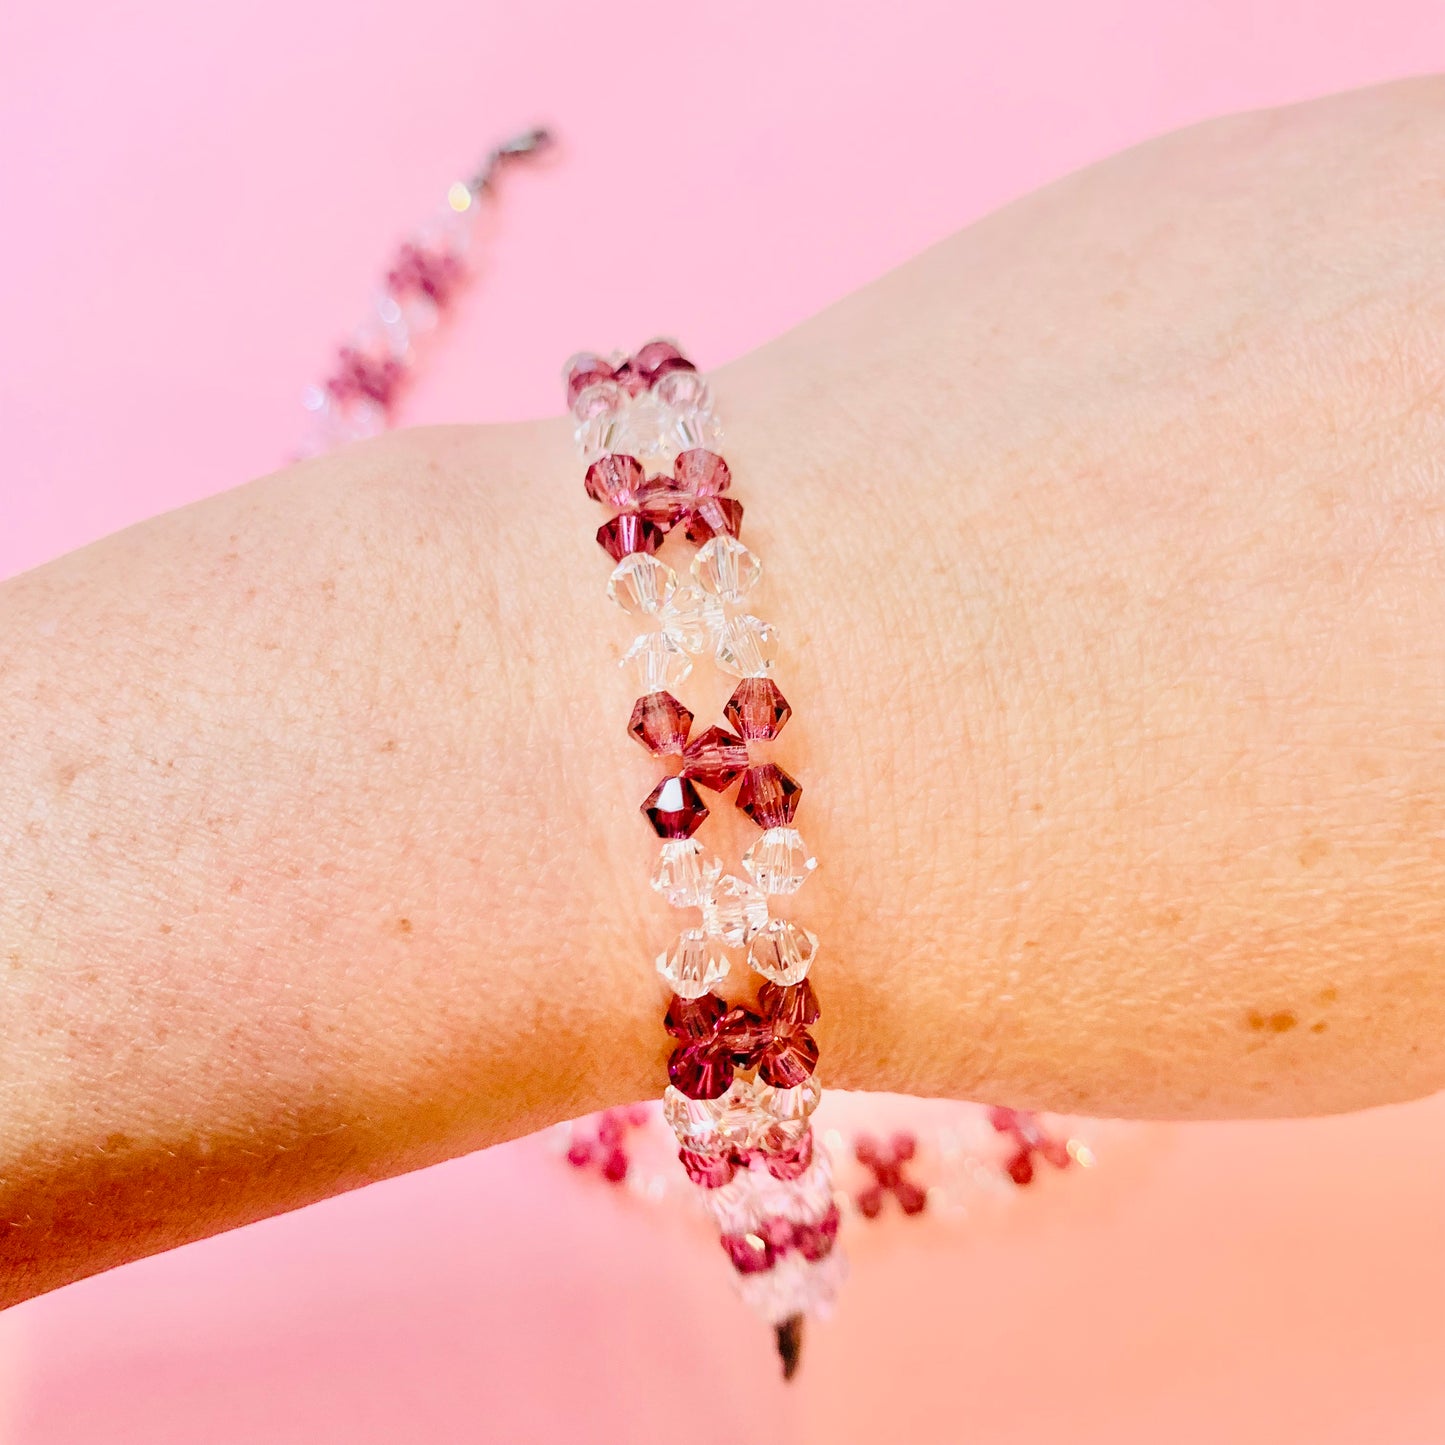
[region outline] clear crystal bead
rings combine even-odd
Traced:
[[[806,976],[816,955],[818,939],[811,931],[787,919],[770,919],[757,930],[748,944],[748,963],[753,970],[774,983],[785,986],[796,985]]]
[[[669,464],[680,448],[677,433],[677,413],[658,398],[654,392],[644,392],[631,400],[616,416],[611,450],[636,457],[645,464],[660,467]]]
[[[673,907],[702,907],[703,901],[721,874],[722,864],[716,857],[705,854],[702,845],[695,839],[663,841],[659,859],[651,879],[651,886]]]
[[[676,371],[668,374],[658,380],[653,390],[664,404],[681,412],[711,412],[711,394],[705,378],[697,371]]]
[[[719,1129],[719,1122],[726,1111],[727,1094],[716,1100],[693,1100],[669,1084],[663,1092],[663,1114],[681,1146],[700,1154],[715,1155],[728,1151],[728,1142]]]
[[[792,1088],[774,1088],[761,1084],[757,1085],[759,1106],[772,1122],[805,1126],[822,1097],[822,1086],[815,1073],[802,1083]]]
[[[725,621],[717,636],[715,647],[715,660],[722,670],[736,677],[761,677],[771,671],[777,653],[777,636],[775,627],[750,615],[742,615]]]
[[[602,379],[582,389],[573,402],[571,410],[579,425],[579,436],[582,426],[603,416],[610,421],[626,406],[628,400],[626,392],[617,382]]]
[[[712,991],[727,975],[730,965],[727,955],[700,929],[688,929],[681,934],[672,948],[660,954],[656,961],[657,971],[679,997],[690,999],[697,998]]]
[[[665,628],[677,636],[688,652],[699,653],[712,644],[724,626],[725,618],[721,600],[692,584],[682,584],[677,587],[660,611],[659,618]]]
[[[816,857],[811,856],[799,832],[794,828],[778,827],[765,830],[743,854],[742,867],[763,892],[774,895],[791,895],[798,890],[817,865]]]
[[[709,411],[684,411],[678,415],[672,432],[675,439],[674,452],[697,448],[718,451],[723,439],[723,431],[717,420]]]
[[[678,580],[672,568],[652,554],[640,552],[626,556],[613,571],[607,585],[607,595],[629,614],[658,615],[676,592]]]
[[[833,1312],[841,1286],[847,1275],[846,1256],[836,1247],[826,1258],[812,1263],[793,1250],[782,1256],[773,1268],[752,1274],[734,1274],[735,1286],[747,1306],[766,1323],[777,1326],[800,1314],[824,1319]]]
[[[733,946],[744,945],[768,919],[767,897],[753,885],[745,880],[729,874],[718,878],[702,901],[703,927],[707,934]]]
[[[762,563],[745,545],[730,535],[720,534],[700,547],[691,564],[692,575],[704,591],[732,603],[740,603],[758,582],[762,571]]]
[[[636,681],[640,695],[672,690],[689,676],[692,670],[692,661],[675,634],[668,630],[638,635],[621,660],[621,666],[629,670]]]

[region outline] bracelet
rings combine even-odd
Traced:
[[[605,589],[614,603],[643,626],[620,660],[638,687],[626,730],[666,772],[645,797],[640,810],[661,844],[651,886],[670,905],[693,915],[655,964],[671,993],[662,1024],[674,1041],[662,1108],[679,1144],[679,1159],[718,1230],[745,1301],[775,1328],[786,1377],[797,1369],[804,1319],[830,1309],[845,1271],[828,1152],[815,1146],[810,1119],[819,1101],[818,1048],[809,1030],[820,1014],[810,975],[819,945],[815,933],[773,908],[799,891],[816,864],[794,824],[803,788],[771,755],[793,711],[772,676],[777,648],[776,630],[748,609],[763,566],[740,538],[744,506],[735,498],[707,383],[674,343],[655,339],[630,356],[577,355],[566,365],[565,380],[589,496],[612,513],[595,534],[613,564]],[[713,811],[736,785],[735,807],[760,830],[732,873],[694,837]],[[675,696],[698,660],[709,656],[732,687],[719,723],[695,730],[696,715]],[[726,1001],[717,990],[747,973],[732,966],[741,954],[758,985],[751,1001]],[[685,580],[663,554],[676,553],[679,567],[693,548]]]

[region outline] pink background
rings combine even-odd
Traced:
[[[490,269],[413,399],[409,420],[504,419],[552,410],[557,362],[575,348],[676,332],[708,363],[751,347],[1018,192],[1144,136],[1223,110],[1277,103],[1442,65],[1445,13],[1437,0],[1240,0],[824,5],[816,0],[612,5],[260,0],[235,6],[150,3],[10,8],[1,51],[0,411],[4,448],[0,575],[275,466],[300,435],[296,397],[358,312],[391,240],[500,133],[545,118],[567,141],[555,164],[511,183]],[[0,1440],[8,1444],[475,1441],[643,1445],[678,1438],[686,1410],[691,1441],[1079,1442],[1439,1442],[1445,1438],[1445,1101],[1346,1120],[1153,1130],[1100,1168],[963,1227],[891,1220],[859,1239],[850,1298],[791,1392],[775,1384],[764,1340],[735,1309],[722,1270],[681,1221],[569,1180],[527,1140],[120,1271],[0,1316]],[[756,1385],[720,1390],[725,1371]]]

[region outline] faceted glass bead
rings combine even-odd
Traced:
[[[748,1069],[755,1068],[766,1050],[770,1048],[774,1040],[774,1032],[768,1020],[756,1011],[745,1006],[739,1005],[728,1010],[718,1027],[718,1037],[731,1054],[738,1067]]]
[[[746,741],[770,741],[776,739],[791,715],[791,708],[775,683],[767,677],[746,677],[739,682],[724,709],[726,718]]]
[[[750,615],[742,615],[724,621],[717,635],[715,645],[715,661],[724,672],[739,678],[761,677],[771,671],[777,653],[777,634],[772,625]]]
[[[715,416],[708,410],[683,406],[668,402],[676,418],[673,431],[674,442],[677,450],[706,449],[716,452],[720,449],[723,435],[722,429]],[[659,395],[663,389],[663,381],[670,380],[670,376],[660,381],[653,395]]]
[[[721,600],[690,583],[679,586],[660,611],[659,618],[665,628],[676,635],[684,648],[691,653],[698,653],[714,643],[726,622]]]
[[[816,954],[818,941],[816,935],[789,919],[771,919],[756,932],[748,945],[748,963],[753,970],[776,985],[796,985],[805,978]]]
[[[722,457],[701,448],[680,452],[674,463],[674,476],[678,489],[699,497],[719,495],[731,486],[730,469]]]
[[[699,1154],[684,1148],[679,1151],[679,1158],[692,1183],[703,1189],[714,1190],[724,1187],[732,1181],[738,1168],[729,1158]]]
[[[624,654],[620,665],[631,672],[637,683],[639,693],[644,695],[671,691],[687,678],[692,670],[693,664],[679,639],[667,629],[659,632],[639,635]]]
[[[730,1145],[719,1131],[719,1121],[725,1112],[726,1100],[703,1101],[691,1098],[670,1085],[663,1092],[663,1114],[681,1146],[696,1153],[709,1154],[726,1153]]]
[[[701,1100],[713,1100],[721,1097],[732,1083],[735,1071],[731,1057],[708,1042],[683,1046],[675,1050],[669,1058],[668,1069],[670,1083],[689,1098]]]
[[[808,1033],[796,1033],[779,1037],[764,1053],[758,1065],[759,1078],[768,1085],[777,1088],[793,1088],[811,1076],[816,1067],[819,1056],[818,1046]]]
[[[633,506],[641,496],[645,483],[645,475],[642,467],[635,457],[624,455],[608,455],[592,463],[585,474],[584,485],[588,496],[602,504],[618,509]]]
[[[758,1274],[772,1269],[775,1262],[774,1247],[758,1234],[749,1233],[741,1235],[723,1235],[721,1243],[739,1274],[746,1275]]]
[[[591,353],[580,353],[569,359],[565,371],[569,407],[574,406],[581,395],[592,387],[611,379],[613,369],[603,358]]]
[[[679,997],[693,999],[709,993],[726,978],[731,964],[725,953],[699,929],[688,929],[681,934],[672,948],[661,953],[656,960],[657,971]]]
[[[662,690],[636,699],[628,726],[628,732],[654,755],[681,754],[687,741],[694,715],[670,693]]]
[[[660,366],[667,362],[686,361],[676,343],[666,339],[656,339],[647,343],[638,350],[632,358],[633,367],[649,382]]]
[[[721,873],[722,865],[720,860],[705,853],[701,844],[693,839],[663,841],[658,862],[651,879],[651,885],[671,906],[683,908],[700,907]]]
[[[788,828],[792,826],[802,791],[801,785],[774,763],[749,767],[743,775],[736,801],[738,807],[762,829]]]
[[[674,994],[664,1016],[664,1029],[670,1035],[686,1042],[705,1042],[713,1039],[727,1012],[727,1005],[714,995],[703,995],[690,999]]]
[[[744,509],[737,499],[729,497],[708,497],[700,499],[695,507],[688,512],[684,522],[684,534],[691,543],[701,544],[719,535],[737,537],[740,533]]]
[[[663,541],[664,532],[656,523],[638,513],[625,511],[600,526],[596,535],[598,543],[618,563],[631,554],[655,552]]]
[[[636,552],[623,558],[610,576],[607,586],[608,596],[630,615],[658,615],[676,592],[678,580],[672,568],[648,552]]]
[[[762,566],[759,560],[748,548],[731,536],[721,534],[703,544],[693,559],[691,567],[693,577],[705,591],[731,603],[741,603],[761,577]]]
[[[695,371],[672,371],[657,379],[653,391],[660,401],[682,413],[708,413],[711,408],[711,398],[709,388],[703,376]]]
[[[743,855],[742,862],[744,870],[763,892],[772,895],[790,895],[796,892],[818,864],[816,858],[812,857],[797,830],[789,828],[771,828],[764,832]]]
[[[714,791],[721,792],[730,786],[748,765],[747,749],[741,740],[721,727],[713,726],[694,737],[684,750],[683,775]]]
[[[679,777],[666,777],[658,784],[640,807],[660,837],[671,839],[683,839],[691,837],[708,815],[708,810],[696,788],[689,780]]]
[[[758,1105],[771,1121],[783,1124],[806,1124],[820,1101],[822,1092],[821,1086],[815,1077],[811,1077],[794,1088],[772,1088],[760,1089],[758,1093]]]
[[[731,946],[742,946],[768,919],[767,897],[750,883],[733,875],[724,875],[718,879],[702,902],[703,928],[710,936],[719,938]]]
[[[678,415],[656,392],[649,392],[632,398],[616,416],[611,439],[612,450],[632,455],[647,464],[662,465],[669,464],[679,448],[677,433]]]
[[[798,1140],[775,1152],[765,1155],[765,1166],[770,1176],[782,1182],[793,1182],[806,1173],[812,1162],[815,1148],[813,1133],[808,1128]]]
[[[806,1028],[817,1021],[820,1016],[820,1007],[810,981],[804,980],[794,985],[784,985],[771,981],[763,984],[759,990],[759,1006],[778,1032],[795,1032]]]

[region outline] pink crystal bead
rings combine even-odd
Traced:
[[[424,295],[438,307],[446,306],[463,276],[463,267],[457,256],[427,250],[409,242],[401,248],[386,280],[388,289],[395,297],[410,294]]]
[[[732,1181],[737,1171],[735,1164],[726,1156],[710,1156],[696,1153],[685,1148],[679,1151],[679,1158],[692,1182],[702,1188],[713,1189],[724,1187]]]
[[[815,1070],[819,1056],[818,1045],[807,1032],[798,1032],[780,1035],[763,1051],[758,1064],[758,1077],[774,1088],[792,1088],[804,1082]]]
[[[670,839],[690,838],[707,816],[709,811],[693,783],[688,779],[674,776],[665,778],[656,786],[641,806],[659,837]]]
[[[740,502],[730,497],[706,497],[699,500],[695,507],[687,512],[683,524],[685,537],[689,541],[699,545],[721,534],[739,537],[743,515],[743,508]]]
[[[835,1202],[821,1221],[811,1225],[794,1225],[792,1247],[811,1263],[821,1260],[831,1253],[836,1243],[840,1222],[840,1212]]]
[[[686,361],[678,347],[673,343],[664,339],[659,339],[648,342],[640,348],[631,359],[631,365],[649,386],[654,380],[660,368],[667,364]]]
[[[669,692],[660,691],[638,698],[634,705],[628,727],[629,733],[650,752],[657,755],[681,754],[687,742],[694,715]]]
[[[645,485],[644,470],[636,458],[625,455],[607,455],[594,462],[587,470],[584,481],[585,490],[592,499],[614,508],[632,507],[642,495]]]
[[[682,775],[720,793],[730,786],[748,765],[747,749],[742,741],[721,727],[713,726],[693,738],[685,748]]]
[[[795,1180],[805,1173],[812,1163],[814,1155],[814,1141],[812,1132],[809,1128],[797,1141],[778,1150],[765,1153],[764,1162],[768,1172],[775,1179],[786,1182]]]
[[[635,512],[624,512],[613,518],[598,529],[597,542],[619,563],[627,556],[639,552],[654,553],[663,541],[664,533],[656,523]]]
[[[648,388],[648,382],[633,360],[629,359],[616,368],[611,377],[630,395],[635,397]]]
[[[748,677],[741,680],[724,708],[726,718],[745,741],[770,741],[776,739],[791,715],[791,708],[775,682],[767,678]]]
[[[674,461],[674,478],[677,489],[700,498],[718,496],[731,486],[731,473],[726,461],[720,456],[706,449],[697,448],[681,452]]]
[[[567,382],[567,397],[570,408],[582,391],[595,383],[612,379],[613,367],[602,358],[590,353],[585,353],[574,357],[568,367]]]
[[[729,1055],[722,1051],[711,1041],[682,1047],[673,1052],[668,1061],[668,1073],[671,1084],[690,1099],[709,1100],[721,1097],[732,1083],[734,1076],[734,1065]]]
[[[775,1250],[760,1234],[749,1233],[741,1235],[722,1235],[721,1243],[738,1273],[746,1275],[756,1274],[771,1269],[775,1261]]]
[[[727,1011],[724,1001],[711,993],[690,1000],[674,994],[664,1017],[664,1028],[670,1035],[688,1041],[699,1041],[712,1038]]]
[[[778,1028],[789,1031],[807,1028],[820,1018],[820,1009],[815,992],[810,981],[805,979],[794,985],[788,986],[767,982],[761,985],[758,993],[759,1009]]]
[[[405,366],[395,357],[375,358],[354,347],[343,347],[338,354],[336,369],[326,383],[326,389],[336,400],[344,402],[362,398],[372,401],[384,408],[390,407],[405,373]]]
[[[767,763],[748,768],[743,775],[736,801],[737,805],[755,824],[764,829],[792,826],[802,789],[800,784],[775,764]]]

